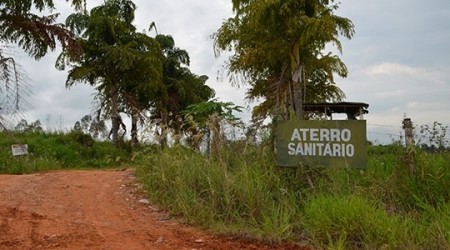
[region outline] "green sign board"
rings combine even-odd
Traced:
[[[305,120],[288,120],[286,121],[278,121],[276,136],[276,158],[278,166],[299,166],[304,165],[330,167],[342,167],[365,168],[367,157],[366,120],[323,120],[319,121]]]

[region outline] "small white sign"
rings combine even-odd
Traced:
[[[14,156],[27,155],[28,153],[28,145],[26,144],[13,144],[12,146],[11,144],[12,154]]]

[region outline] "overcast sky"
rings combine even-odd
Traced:
[[[352,40],[341,39],[344,45],[342,58],[350,70],[348,78],[337,80],[338,86],[342,88],[347,96],[346,101],[363,102],[370,104],[369,113],[365,118],[368,124],[368,139],[385,143],[393,140],[398,140],[402,121],[405,115],[411,118],[416,125],[430,124],[436,120],[450,126],[450,1],[446,0],[413,1],[399,0],[379,0],[375,1],[343,0],[337,14],[351,19],[356,27],[356,34]],[[231,86],[225,77],[220,76],[225,58],[214,58],[211,36],[220,26],[223,20],[231,16],[231,0],[173,0],[169,1],[151,0],[136,0],[137,10],[135,23],[139,30],[147,29],[150,23],[154,21],[160,33],[172,35],[177,46],[188,51],[191,58],[191,71],[199,75],[204,74],[210,76],[207,84],[214,88],[220,101],[231,101],[238,105],[247,106],[244,100],[244,88],[238,89]],[[75,122],[85,115],[91,113],[92,89],[83,85],[74,86],[70,90],[65,88],[66,72],[57,71],[53,66],[58,52],[54,52],[39,61],[34,61],[26,56],[18,56],[17,60],[23,65],[32,81],[32,87],[34,94],[30,99],[31,104],[27,109],[27,120],[32,121],[39,119],[47,129],[59,130],[71,128]],[[62,13],[62,21],[71,11],[65,1],[56,0],[58,11]],[[89,9],[103,2],[87,0]],[[249,117],[248,112],[240,116]]]

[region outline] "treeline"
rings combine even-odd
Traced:
[[[129,131],[133,144],[138,144],[138,123],[153,123],[160,131],[169,128],[179,130],[184,128],[180,125],[186,118],[180,113],[190,105],[210,101],[215,95],[215,91],[205,84],[209,77],[202,75],[197,75],[189,70],[190,58],[188,52],[176,46],[172,36],[156,33],[153,37],[145,32],[138,32],[134,24],[136,5],[131,0],[109,0],[90,10],[85,9],[85,1],[71,0],[75,12],[67,17],[65,24],[55,23],[58,15],[40,16],[32,13],[33,8],[42,11],[54,8],[52,0],[41,1],[37,2],[29,0],[17,4],[13,2],[5,2],[0,8],[3,14],[0,24],[5,32],[0,36],[0,40],[7,42],[15,42],[31,56],[38,59],[44,56],[49,49],[54,50],[58,42],[63,48],[55,64],[58,69],[68,69],[66,84],[67,88],[79,83],[90,84],[97,91],[95,97],[96,105],[94,114],[83,118],[79,125],[83,124],[83,119],[91,119],[90,123],[95,124],[91,130],[96,138],[95,131],[105,130],[105,121],[111,121],[109,134],[115,146],[119,146],[121,139],[120,129]],[[13,59],[6,58],[0,61],[4,70],[2,88],[8,89],[14,85],[18,88],[6,98],[16,103],[13,109],[17,110],[21,99],[19,87],[24,80],[24,73],[17,70],[16,64]],[[122,117],[123,113],[131,118],[131,125],[124,124]],[[156,24],[150,23],[150,31],[156,30]],[[1,56],[6,56],[5,51],[0,50]],[[17,21],[17,15],[21,18],[22,22]]]
[[[36,1],[26,0],[18,2],[5,1],[1,6],[2,18],[0,24],[4,31],[0,37],[1,41],[15,43],[31,56],[38,59],[46,55],[48,51],[61,45],[62,51],[56,62],[57,69],[68,69],[66,86],[83,83],[95,86],[97,108],[92,120],[111,120],[110,132],[112,140],[117,147],[121,140],[120,129],[127,127],[134,145],[139,143],[137,134],[139,122],[154,125],[154,130],[163,135],[167,129],[193,138],[198,136],[196,129],[187,128],[184,124],[189,122],[183,112],[191,105],[211,104],[215,93],[206,83],[208,77],[191,72],[189,68],[190,59],[187,51],[177,47],[171,35],[157,33],[156,23],[149,22],[149,31],[138,32],[134,23],[136,4],[130,0],[108,0],[90,10],[86,9],[85,0],[68,0],[74,7],[74,13],[68,16],[64,24],[56,23],[58,14],[45,16],[34,14],[35,9],[39,13],[54,8],[53,0]],[[253,109],[252,126],[257,129],[267,119],[288,119],[294,117],[301,119],[311,119],[303,111],[303,103],[342,100],[346,96],[336,84],[334,74],[345,78],[349,72],[340,57],[324,50],[327,45],[335,45],[338,50],[342,50],[339,38],[351,38],[354,34],[354,26],[351,20],[334,14],[340,5],[331,1],[315,1],[279,0],[268,3],[264,1],[232,1],[234,15],[223,22],[216,33],[212,34],[216,56],[228,50],[233,53],[226,63],[230,80],[237,84],[248,84],[246,100],[261,102]],[[24,81],[23,77],[18,76],[14,60],[9,60],[1,50],[5,88]],[[131,120],[130,126],[125,125],[120,114],[126,114]],[[16,101],[20,100],[14,91],[10,96]],[[150,36],[149,32],[157,34]]]

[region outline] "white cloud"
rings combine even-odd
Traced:
[[[394,75],[398,74],[413,75],[416,73],[418,73],[417,70],[407,66],[393,63],[384,63],[382,64],[376,65],[370,68],[369,71],[369,75],[371,76],[384,75]]]

